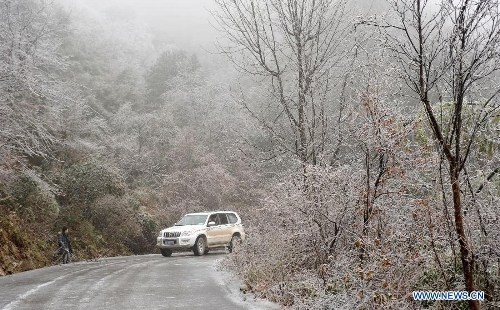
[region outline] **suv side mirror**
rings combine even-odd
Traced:
[[[211,222],[208,222],[207,226],[209,227],[214,226],[217,224],[213,221],[209,221]]]

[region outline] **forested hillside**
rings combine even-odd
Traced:
[[[4,275],[57,263],[56,234],[64,224],[69,226],[76,260],[94,259],[103,256],[154,253],[157,232],[190,211],[226,209],[239,211],[249,236],[241,248],[225,258],[223,265],[240,276],[251,292],[295,309],[492,309],[500,306],[500,3],[496,0],[405,0],[369,1],[323,0],[213,0],[210,17],[218,35],[208,47],[186,48],[164,39],[181,30],[171,27],[152,29],[131,11],[115,5],[92,7],[85,1],[0,0],[0,275]],[[484,291],[483,301],[414,301],[412,291]]]
[[[133,16],[120,16],[120,5],[97,11],[80,1],[49,2],[33,0],[4,1],[0,2],[0,146],[0,258],[0,274],[3,275],[57,263],[57,234],[65,224],[69,228],[74,251],[74,261],[116,255],[154,253],[158,231],[178,220],[184,212],[214,209],[240,209],[255,204],[260,195],[257,175],[238,151],[237,136],[246,130],[243,118],[236,115],[230,104],[226,73],[207,59],[200,60],[196,54],[155,40],[151,30]]]

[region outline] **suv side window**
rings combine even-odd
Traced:
[[[213,222],[211,221],[215,222],[215,225],[220,225],[219,217],[218,214],[212,214],[209,218],[208,222]]]
[[[233,213],[227,213],[227,217],[228,217],[230,223],[232,224],[236,223],[238,219],[236,215]]]
[[[229,223],[229,222],[225,213],[220,213],[218,214],[220,221],[220,225],[225,225]]]

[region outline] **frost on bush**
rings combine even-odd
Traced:
[[[0,176],[4,176],[7,178],[2,178],[3,182],[2,187],[6,198],[3,202],[10,206],[11,210],[18,213],[25,219],[40,222],[50,221],[59,214],[59,207],[55,198],[55,194],[58,193],[58,189],[53,184],[49,184],[47,180],[43,180],[37,172],[27,169],[14,176],[14,171],[5,170],[1,169]]]
[[[273,194],[266,199],[261,209],[254,210],[251,215],[255,220],[247,230],[248,238],[241,250],[228,258],[228,266],[237,272],[257,295],[297,309],[351,309],[367,307],[376,308],[401,309],[419,307],[411,298],[411,291],[421,289],[446,289],[438,262],[445,268],[453,269],[453,256],[447,248],[449,240],[445,237],[448,233],[445,226],[435,224],[445,222],[440,207],[439,192],[414,186],[417,175],[410,173],[387,178],[385,188],[390,194],[378,196],[372,206],[374,210],[367,221],[363,218],[366,178],[363,166],[353,165],[334,168],[308,167],[305,179],[303,174],[291,175],[274,186]],[[433,163],[433,158],[427,158],[421,162]],[[439,252],[439,260],[436,259],[435,250]],[[446,270],[446,274],[458,271]],[[460,285],[451,287],[460,290]]]
[[[363,219],[366,177],[362,166],[345,166],[334,168],[308,167],[305,179],[303,174],[291,175],[275,184],[271,195],[263,202],[263,206],[249,214],[254,220],[247,230],[248,237],[241,250],[229,256],[227,265],[242,277],[246,283],[257,295],[296,309],[360,309],[364,308],[413,309],[423,307],[452,307],[451,301],[419,303],[413,300],[411,293],[416,290],[464,290],[464,285],[460,278],[460,264],[457,258],[457,243],[450,233],[446,213],[443,209],[438,172],[434,170],[437,158],[430,156],[414,159],[405,163],[421,164],[419,172],[411,171],[393,178],[387,178],[385,188],[390,194],[378,196],[372,206],[374,210],[367,221]],[[491,283],[495,279],[495,254],[487,250],[497,245],[498,213],[492,208],[496,198],[480,198],[475,202],[482,205],[482,221],[476,212],[467,216],[469,227],[484,227],[490,234],[482,239],[480,231],[469,231],[482,253],[478,258],[478,287],[484,290],[496,288]]]

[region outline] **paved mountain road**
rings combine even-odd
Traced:
[[[249,298],[245,301],[238,291],[239,285],[227,274],[216,270],[217,260],[224,257],[224,253],[212,252],[204,256],[196,257],[191,253],[175,253],[170,259],[159,255],[151,255],[109,258],[93,262],[81,262],[49,267],[8,276],[0,277],[0,309],[6,310],[15,309],[190,309],[215,309],[219,310],[258,309],[280,309],[275,305],[266,301]]]

